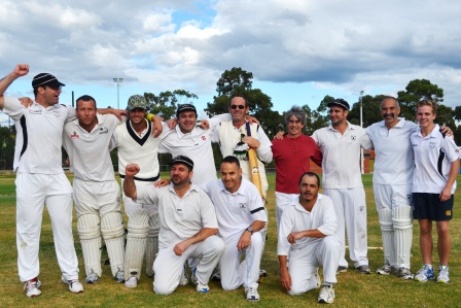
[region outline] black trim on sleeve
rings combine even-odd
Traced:
[[[24,154],[27,149],[28,141],[28,132],[27,130],[26,119],[24,115],[20,117],[20,124],[22,128],[23,136],[23,143],[22,148],[20,154],[20,158]]]
[[[259,207],[261,208],[257,208],[249,212],[252,214],[253,214],[262,210],[264,210],[264,207]]]
[[[157,176],[149,178],[142,178],[134,177],[134,180],[149,182],[153,182],[157,181],[160,177],[160,175],[157,175]],[[121,178],[125,178],[125,175],[121,174],[119,174]]]

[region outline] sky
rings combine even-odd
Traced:
[[[43,72],[50,72],[65,84],[60,99],[61,103],[71,104],[73,91],[75,98],[88,93],[95,98],[99,107],[125,107],[129,96],[146,92],[158,93],[162,91],[182,89],[195,93],[199,98],[191,101],[201,111],[216,94],[216,83],[223,71],[238,67],[253,73],[253,88],[258,88],[271,97],[274,109],[282,112],[294,105],[308,105],[315,110],[325,95],[344,98],[351,104],[358,102],[361,90],[366,95],[395,95],[414,79],[427,79],[444,89],[444,104],[453,107],[461,104],[461,0],[386,0],[252,0],[149,0],[112,1],[94,0],[41,1],[33,0],[3,0],[0,9],[0,77],[9,74],[17,63],[30,64],[29,74],[16,80],[6,91],[5,96],[32,96],[31,81],[34,75]],[[0,114],[0,125],[7,122],[6,114]],[[118,85],[113,78],[124,78]]]

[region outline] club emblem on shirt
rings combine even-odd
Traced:
[[[53,110],[54,115],[58,118],[60,117],[60,113],[61,114],[59,109],[57,110]]]
[[[246,210],[247,208],[247,204],[245,203],[240,203],[239,206],[242,211]]]
[[[106,127],[103,127],[99,128],[99,135],[108,134],[108,128]]]
[[[79,135],[75,132],[77,131],[75,131],[70,135],[71,139],[79,139]]]
[[[357,135],[351,135],[351,140],[355,141],[357,137],[355,136]]]
[[[201,138],[204,142],[206,140],[206,136],[201,136]]]
[[[435,148],[436,144],[435,142],[429,142],[430,149],[431,148]]]

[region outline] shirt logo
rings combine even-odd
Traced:
[[[357,137],[355,136],[357,135],[351,135],[351,140],[355,141]]]
[[[206,140],[206,136],[201,136],[201,138],[204,142]]]
[[[242,211],[245,211],[247,208],[247,204],[245,203],[240,203],[239,206]]]
[[[37,110],[29,109],[29,114],[34,115],[40,115],[42,114],[42,110]]]
[[[99,135],[108,134],[108,128],[106,127],[101,127],[99,130]]]
[[[71,139],[79,139],[79,135],[74,131],[70,136]]]
[[[60,110],[53,110],[54,115],[58,118],[59,118],[61,113],[60,114]]]

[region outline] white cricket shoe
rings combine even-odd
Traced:
[[[248,301],[252,301],[252,302],[261,300],[260,299],[260,296],[257,289],[259,287],[255,286],[251,286],[253,287],[248,287],[246,290],[246,297]]]
[[[62,282],[68,285],[69,286],[69,290],[73,293],[80,293],[84,292],[84,290],[83,285],[78,281],[80,280],[76,279],[66,280],[64,276],[61,277]]]
[[[410,270],[407,268],[402,267],[400,268],[399,268],[396,274],[397,276],[398,277],[404,280],[410,280],[414,279],[414,274],[412,274]]]
[[[196,291],[200,293],[208,293],[209,291],[209,287],[208,285],[204,285],[200,283],[197,283],[196,287]]]
[[[130,277],[130,278],[125,281],[125,286],[128,288],[136,288],[138,284],[138,280],[137,277],[133,276]]]
[[[125,281],[124,276],[124,271],[121,270],[117,271],[117,272],[114,277],[117,283],[121,283]]]
[[[321,290],[319,294],[318,301],[318,303],[327,303],[329,304],[334,302],[335,294],[334,290],[332,285],[324,285]]]
[[[386,275],[386,276],[391,274],[392,272],[392,266],[388,264],[384,264],[382,267],[377,269],[376,272],[377,274],[382,275]]]
[[[30,298],[39,296],[40,294],[41,296],[41,290],[39,289],[41,285],[41,282],[36,278],[25,282],[24,285],[24,291],[26,292],[26,296]]]
[[[98,282],[99,281],[99,277],[96,273],[92,272],[85,278],[85,283],[89,284],[93,284]]]
[[[448,266],[443,266],[445,267],[439,267],[439,273],[437,278],[437,282],[444,283],[448,283],[450,282],[449,275],[449,270]]]

